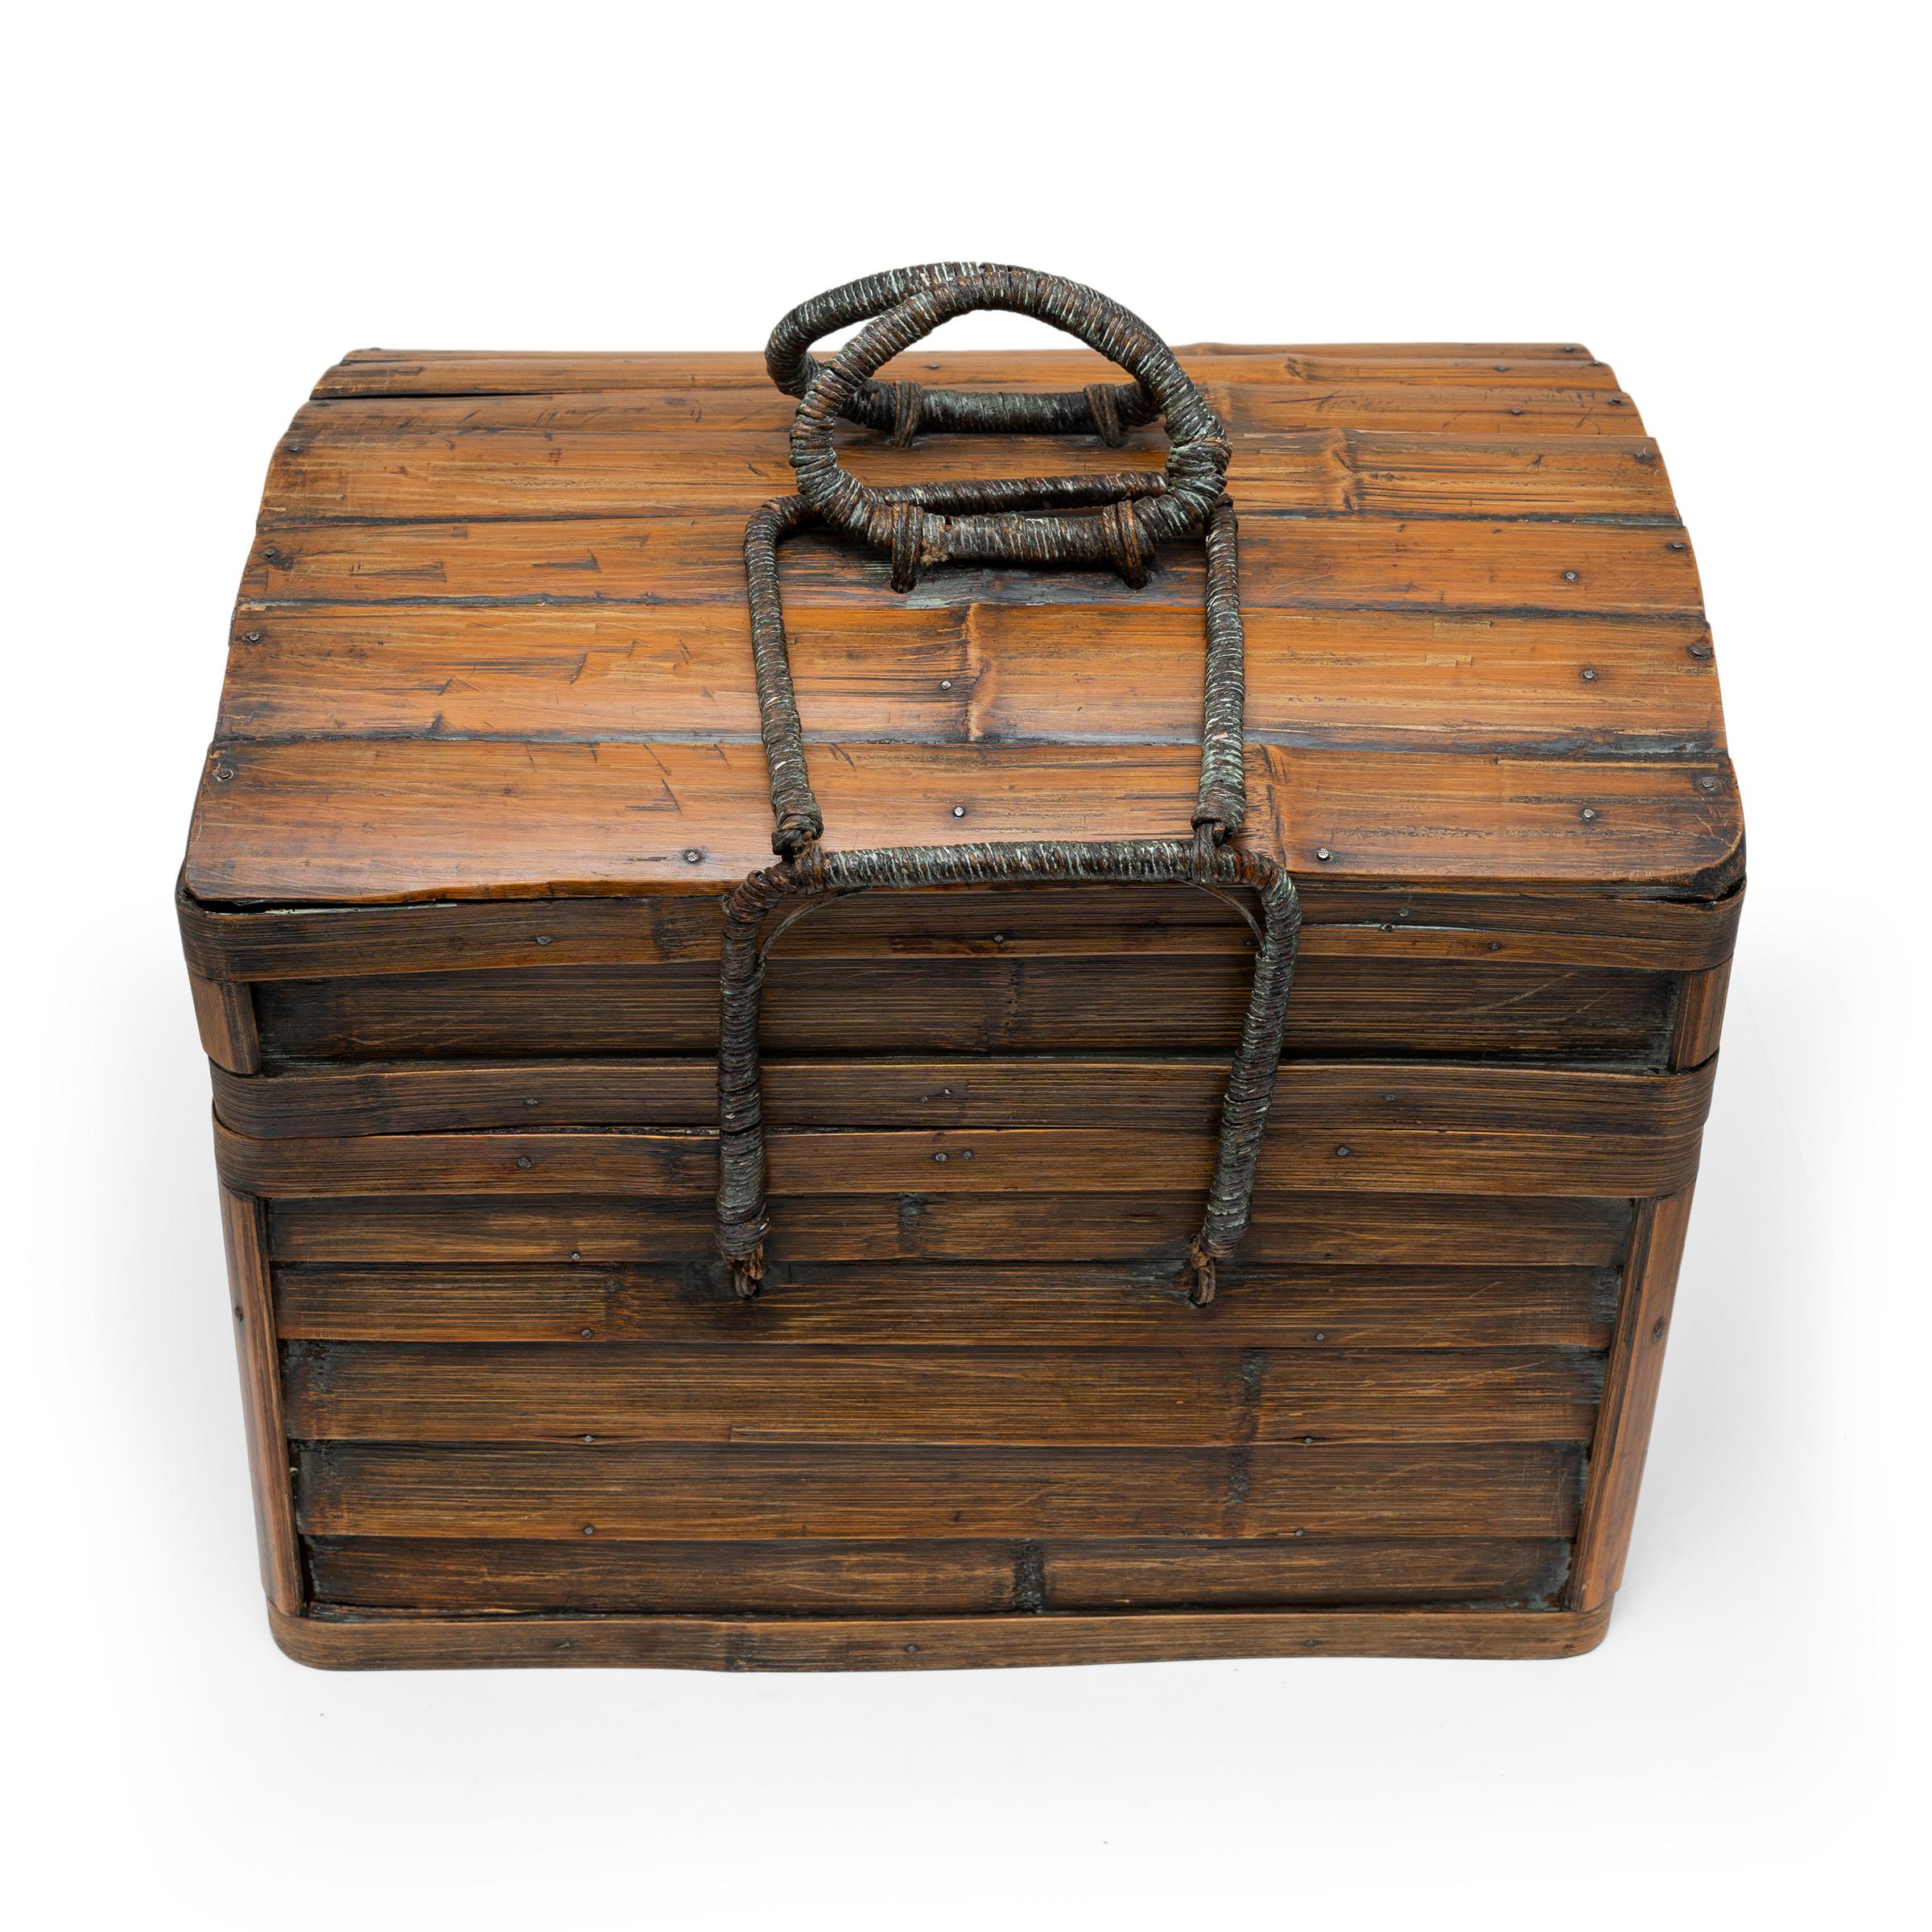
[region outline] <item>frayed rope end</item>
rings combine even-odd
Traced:
[[[731,1261],[732,1284],[734,1294],[741,1299],[754,1298],[758,1294],[765,1276],[764,1250],[762,1242],[745,1257]]]
[[[1206,1306],[1214,1300],[1216,1290],[1216,1264],[1215,1259],[1203,1250],[1197,1236],[1191,1241],[1187,1257],[1186,1279],[1189,1301],[1196,1307]]]

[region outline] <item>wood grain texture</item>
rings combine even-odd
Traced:
[[[756,745],[382,739],[254,743],[210,753],[188,862],[189,890],[210,901],[377,901],[605,892],[716,892],[770,860],[770,818],[762,751]],[[1742,859],[1729,766],[1723,758],[1655,762],[1305,750],[1255,745],[1248,758],[1251,836],[1298,873],[1325,865],[1390,882],[1591,882],[1717,897],[1736,882]],[[1183,747],[847,745],[828,747],[814,769],[832,850],[983,840],[1184,836],[1199,778],[1199,753]]]
[[[486,902],[375,908],[322,907],[239,912],[208,906],[180,892],[177,916],[191,969],[217,980],[293,980],[521,966],[650,964],[718,957],[721,921],[714,898],[608,897],[536,902]],[[1304,920],[1300,956],[1461,957],[1697,972],[1730,957],[1743,898],[1741,887],[1715,902],[1601,897],[1590,893],[1333,886],[1318,876],[1299,882]],[[1225,904],[1206,894],[1125,888],[1100,893],[1037,887],[1023,892],[964,890],[869,895],[829,903],[783,935],[776,956],[836,958],[1249,954],[1252,936]]]
[[[217,1071],[217,1117],[238,1134],[255,1138],[558,1127],[712,1127],[716,1118],[716,1063],[697,1058],[395,1063],[365,1067],[321,1067],[246,1077]],[[1200,1132],[1216,1128],[1228,1069],[1219,1059],[1138,1056],[1116,1059],[1038,1056],[868,1060],[860,1080],[840,1061],[766,1061],[762,1114],[770,1128],[1129,1128]],[[1318,1131],[1334,1141],[1390,1131],[1525,1135],[1694,1137],[1702,1128],[1716,1069],[1713,1060],[1671,1075],[1447,1062],[1294,1062],[1270,1108],[1270,1131]]]
[[[295,1534],[264,1213],[260,1203],[223,1187],[220,1201],[262,1584],[272,1607],[292,1614],[303,1607],[303,1587]]]
[[[275,1199],[482,1194],[500,1200],[533,1195],[712,1198],[718,1187],[716,1132],[505,1132],[250,1138],[217,1125],[217,1166],[226,1184]],[[996,1128],[903,1131],[778,1129],[765,1137],[767,1185],[787,1194],[1137,1196],[1151,1191],[1206,1190],[1212,1177],[1217,1141],[1214,1131]],[[1699,1134],[1524,1133],[1364,1128],[1339,1142],[1329,1129],[1271,1122],[1254,1177],[1257,1192],[1477,1195],[1673,1195],[1695,1176]]]
[[[1614,1269],[1575,1266],[1300,1267],[1231,1274],[1211,1305],[1191,1305],[1169,1272],[1145,1266],[1080,1267],[1034,1262],[907,1269],[868,1264],[803,1264],[772,1269],[766,1293],[754,1301],[711,1293],[694,1272],[649,1264],[352,1265],[286,1263],[275,1272],[275,1318],[283,1339],[418,1342],[560,1342],[588,1347],[611,1341],[672,1344],[1074,1348],[1137,1346],[1170,1350],[1317,1347],[1371,1348],[1565,1348],[1600,1351],[1608,1348],[1620,1278]]]
[[[299,1522],[305,1535],[670,1540],[821,1538],[1280,1536],[1302,1531],[1382,1536],[1567,1537],[1574,1531],[1583,1465],[1582,1445],[1561,1443],[1413,1447],[1331,1445],[1138,1449],[638,1445],[625,1442],[469,1446],[333,1441],[299,1447]]]
[[[708,1200],[638,1202],[606,1197],[451,1197],[287,1199],[270,1203],[270,1243],[277,1261],[378,1263],[648,1261],[717,1269],[714,1215]],[[772,1196],[772,1262],[845,1261],[1178,1261],[1199,1219],[1199,1195],[972,1196],[907,1192],[898,1195]],[[1236,1279],[1243,1268],[1309,1263],[1381,1266],[1608,1266],[1620,1261],[1629,1237],[1632,1208],[1628,1199],[1423,1195],[1378,1195],[1368,1212],[1359,1195],[1262,1194],[1238,1259],[1224,1271]]]
[[[320,1668],[420,1669],[580,1666],[761,1670],[986,1668],[1223,1657],[1326,1656],[1534,1658],[1581,1655],[1600,1642],[1608,1622],[1608,1604],[1591,1612],[1406,1608],[1355,1612],[1335,1611],[1132,1612],[950,1619],[456,1618],[361,1619],[292,1618],[270,1608],[270,1628],[279,1646],[294,1659]]]
[[[1569,1550],[1561,1539],[1359,1538],[1315,1536],[1226,1542],[1199,1538],[1028,1544],[997,1540],[844,1544],[820,1540],[747,1543],[603,1542],[581,1537],[552,1543],[440,1538],[312,1538],[306,1547],[317,1604],[332,1608],[501,1614],[780,1614],[961,1615],[1059,1609],[1140,1608],[1179,1604],[1265,1608],[1278,1605],[1467,1602],[1546,1605],[1562,1583]]]
[[[329,373],[277,449],[235,625],[229,683],[190,844],[190,890],[208,902],[291,904],[618,892],[689,894],[742,874],[764,852],[762,762],[755,754],[739,541],[747,510],[788,485],[781,398],[753,356],[400,353],[357,354]],[[1285,752],[1249,837],[1295,867],[1344,880],[1536,881],[1716,896],[1737,876],[1738,819],[1695,568],[1660,456],[1610,370],[1572,344],[1197,349],[1184,357],[1230,426],[1250,645],[1249,731],[1260,752]],[[834,835],[855,845],[952,836],[960,802],[982,837],[1166,834],[1186,825],[1184,773],[1158,756],[1190,741],[1199,718],[1200,557],[1180,544],[1139,594],[1094,574],[941,570],[905,599],[886,591],[883,562],[817,532],[788,547],[784,576],[802,698]],[[927,437],[903,452],[849,432],[849,460],[873,481],[1025,468],[1043,453],[984,438]],[[904,358],[910,379],[1036,387],[1104,374],[1100,359],[1080,350]],[[1078,760],[1037,758],[1024,804],[1001,752],[1106,747],[1121,758],[1088,787]],[[1159,463],[1162,439],[1143,430],[1119,453],[1072,438],[1047,467]],[[867,746],[964,757],[956,766],[865,760]]]
[[[882,892],[832,906],[786,934],[770,964],[764,1030],[773,1233],[764,1294],[731,1295],[712,1231],[720,893],[770,858],[770,819],[743,592],[744,518],[791,484],[783,399],[755,357],[358,352],[328,373],[273,453],[177,905],[209,1055],[272,1624],[290,1653],[320,1665],[634,1664],[743,1669],[918,1667],[1199,1655],[1572,1655],[1601,1636],[1628,1542],[1742,895],[1743,831],[1695,563],[1661,456],[1612,372],[1576,343],[1197,346],[1181,353],[1229,429],[1247,638],[1248,842],[1296,873],[1307,925],[1251,1232],[1204,1309],[1180,1292],[1254,942],[1233,908],[1194,890]],[[1198,778],[1203,578],[1199,545],[1172,544],[1143,591],[1093,573],[943,568],[895,597],[881,561],[818,531],[785,550],[786,626],[831,847],[1187,834]],[[1136,430],[1124,444],[839,434],[842,459],[869,482],[1159,465],[1163,436]],[[1110,377],[1082,351],[906,357],[887,378],[1056,389]]]
[[[1238,1035],[1253,968],[1248,958],[1013,958],[994,956],[852,960],[778,958],[768,968],[762,1026],[764,1050],[776,1059],[1046,1054],[1227,1054]],[[561,968],[522,973],[481,971],[261,985],[256,993],[267,1062],[701,1054],[716,1051],[717,969],[708,962],[646,969]],[[1662,1069],[1670,1039],[1675,981],[1668,975],[1591,968],[1406,958],[1355,960],[1314,955],[1298,968],[1284,1039],[1290,1056],[1512,1056]]]
[[[1601,1358],[1579,1350],[1221,1350],[795,1347],[786,1352],[611,1343],[595,1349],[567,1345],[306,1343],[286,1352],[283,1394],[290,1434],[308,1440],[440,1443],[622,1441],[625,1443],[1147,1446],[1298,1443],[1421,1443],[1587,1441],[1604,1379]]]
[[[1578,1537],[1569,1600],[1573,1607],[1586,1610],[1607,1604],[1621,1583],[1657,1395],[1691,1202],[1690,1187],[1669,1199],[1642,1203],[1638,1207],[1623,1297],[1600,1418],[1591,1453],[1591,1480]]]

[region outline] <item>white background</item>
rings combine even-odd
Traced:
[[[6,385],[9,998],[6,1451],[10,1718],[24,1850],[0,1866],[21,1926],[1414,1926],[1890,1923],[1925,1814],[1927,834],[1926,345],[1922,329],[1922,60],[1902,8],[1123,6],[758,9],[392,5],[38,10],[11,31]],[[1024,262],[1093,282],[1174,340],[1580,339],[1615,365],[1662,444],[1701,560],[1750,826],[1752,879],[1702,1183],[1629,1579],[1605,1647],[1560,1665],[1313,1662],[849,1678],[586,1673],[329,1676],[276,1653],[261,1613],[200,1059],[169,901],[269,448],[320,369],[349,347],[752,348],[795,299],[873,268],[952,255]],[[1038,335],[1004,317],[955,325],[962,343]]]

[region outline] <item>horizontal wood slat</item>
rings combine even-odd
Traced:
[[[1162,1350],[794,1348],[782,1356],[715,1347],[390,1344],[310,1342],[286,1348],[283,1393],[289,1434],[304,1439],[437,1443],[629,1440],[687,1443],[839,1443],[1001,1445],[1184,1446],[1238,1443],[1587,1442],[1603,1385],[1602,1357],[1578,1351]]]
[[[716,1131],[506,1132],[250,1138],[216,1123],[217,1165],[225,1184],[245,1194],[283,1197],[467,1195],[711,1198],[719,1185]],[[1130,1198],[1150,1191],[1208,1187],[1219,1142],[1212,1129],[1185,1134],[1171,1129],[984,1128],[913,1131],[774,1129],[764,1141],[768,1185],[787,1194],[902,1195],[1092,1194]],[[1255,1175],[1257,1191],[1393,1194],[1661,1195],[1678,1191],[1695,1177],[1700,1131],[1624,1135],[1360,1128],[1338,1142],[1332,1129],[1270,1121]]]
[[[1555,1443],[1419,1447],[1331,1446],[1138,1450],[894,1449],[647,1447],[619,1443],[510,1447],[344,1443],[299,1446],[298,1521],[305,1535],[658,1540],[816,1538],[1283,1536],[1294,1532],[1517,1538],[1569,1536],[1575,1526],[1583,1462],[1579,1447]]]
[[[1059,1666],[1200,1658],[1317,1656],[1551,1658],[1583,1654],[1600,1643],[1610,1616],[1608,1603],[1592,1611],[1389,1606],[1364,1611],[1308,1608],[1278,1610],[1077,1612],[944,1618],[730,1617],[400,1618],[284,1615],[270,1606],[270,1626],[280,1648],[296,1660],[320,1668],[446,1669],[510,1666],[691,1668],[727,1670],[908,1670]]]
[[[1245,1009],[1253,966],[1248,958],[812,960],[778,957],[769,966],[761,1027],[765,1051],[774,1057],[1174,1051],[1195,1057],[1232,1051]],[[715,1053],[718,1022],[717,968],[708,962],[645,968],[556,968],[518,974],[489,971],[263,984],[257,990],[262,1038],[269,1060]],[[1662,1066],[1667,1048],[1674,985],[1670,976],[1563,967],[1419,960],[1350,960],[1315,955],[1298,968],[1284,1038],[1290,1054],[1577,1058]]]
[[[212,979],[250,980],[382,975],[433,968],[648,964],[718,956],[721,923],[716,895],[431,904],[365,910],[345,906],[240,912],[211,906],[178,892],[178,920],[191,968]],[[1743,891],[1715,902],[1605,898],[1589,894],[1335,888],[1318,877],[1302,879],[1302,957],[1413,955],[1697,972],[1723,963],[1733,945]],[[943,891],[869,894],[830,903],[786,931],[776,957],[1102,956],[1249,952],[1251,935],[1224,903],[1205,894],[1122,888],[1104,890]]]
[[[381,740],[249,744],[212,754],[199,794],[186,882],[203,899],[316,901],[727,888],[770,860],[770,815],[764,757],[759,746]],[[1492,884],[1587,879],[1715,896],[1735,883],[1742,861],[1736,787],[1726,759],[1585,761],[1249,747],[1249,843],[1298,872]],[[1187,747],[852,746],[824,749],[812,763],[832,848],[1055,839],[1176,837],[1186,836],[1199,782],[1199,754]],[[485,794],[493,801],[487,816],[470,809]]]
[[[264,522],[634,516],[721,508],[745,517],[766,499],[797,487],[783,438],[763,427],[733,432],[711,427],[642,439],[631,427],[418,429],[349,435],[332,423],[315,433],[299,425],[276,450],[262,503]],[[1676,510],[1656,445],[1641,436],[1567,436],[1522,427],[1517,435],[1433,436],[1384,429],[1328,428],[1236,435],[1228,485],[1242,508],[1348,515],[1601,518],[1676,523]],[[841,439],[841,460],[867,485],[1162,468],[1166,440],[1150,429],[1111,449],[1096,438],[931,438],[902,450],[861,432]]]
[[[1488,1600],[1501,1604],[1546,1601],[1562,1586],[1568,1546],[1558,1539],[1354,1538],[1307,1537],[1236,1542],[1161,1540],[1018,1544],[1009,1542],[671,1543],[605,1542],[582,1537],[556,1542],[390,1538],[312,1538],[306,1549],[315,1596],[321,1604],[506,1614],[572,1611],[582,1613],[954,1613],[1212,1604],[1229,1607]]]
[[[717,1116],[716,1062],[696,1059],[465,1063],[428,1062],[243,1076],[215,1069],[216,1116],[235,1133],[256,1137],[580,1126],[712,1126]],[[1228,1068],[1220,1059],[956,1058],[932,1060],[868,1060],[861,1071],[836,1062],[766,1060],[763,1071],[762,1115],[769,1127],[1137,1127],[1211,1131],[1218,1124]],[[1463,1133],[1695,1136],[1704,1120],[1716,1071],[1715,1059],[1670,1076],[1439,1062],[1292,1062],[1275,1088],[1269,1133],[1316,1129],[1344,1138],[1361,1131],[1449,1130]]]
[[[260,532],[240,587],[243,606],[408,601],[555,604],[641,603],[742,604],[744,517],[733,510],[695,512],[584,519],[270,523]],[[1695,562],[1682,527],[1587,522],[1323,518],[1248,508],[1241,516],[1241,589],[1245,609],[1313,609],[1358,606],[1696,617],[1702,604]],[[985,600],[1067,606],[1117,604],[1120,580],[1094,571],[1023,571],[960,567],[935,569],[903,601],[906,609],[943,608]],[[894,608],[887,562],[831,532],[812,529],[786,543],[782,568],[787,612],[845,603]],[[1137,604],[1200,609],[1205,576],[1199,543],[1168,543]]]
[[[440,609],[432,605],[294,606],[246,621],[234,638],[220,729],[224,741],[311,736],[481,737],[598,741],[757,740],[758,715],[743,610],[716,606]],[[1246,621],[1246,735],[1252,742],[1672,757],[1707,755],[1723,745],[1714,658],[1702,619],[1447,614],[1409,610],[1251,612]],[[809,742],[1197,744],[1203,699],[1203,634],[1199,611],[1121,603],[1084,611],[1038,605],[881,610],[848,606],[803,611],[788,621],[791,670]],[[1088,649],[1096,624],[1110,637],[1104,655]]]
[[[697,1264],[718,1276],[712,1207],[703,1200],[358,1197],[272,1201],[268,1208],[271,1249],[277,1261],[386,1263],[626,1261]],[[900,1195],[773,1196],[770,1257],[774,1264],[848,1261],[1178,1261],[1200,1217],[1199,1195],[950,1196],[910,1192]],[[1261,1195],[1238,1259],[1223,1271],[1233,1280],[1249,1267],[1315,1264],[1408,1266],[1607,1266],[1618,1262],[1628,1238],[1633,1206],[1628,1199],[1379,1195],[1370,1212],[1352,1195]]]
[[[1190,1304],[1170,1269],[1119,1265],[1105,1269],[1019,1265],[905,1269],[858,1264],[774,1266],[756,1301],[708,1291],[696,1270],[588,1262],[560,1266],[348,1266],[284,1265],[275,1272],[275,1317],[283,1339],[390,1341],[745,1344],[1009,1347],[1156,1346],[1166,1350],[1246,1347],[1419,1348],[1607,1348],[1619,1280],[1613,1269],[1587,1268],[1332,1268],[1228,1270],[1213,1303]]]
[[[379,351],[353,353],[326,373],[316,386],[316,396],[565,394],[580,390],[696,390],[755,388],[769,385],[763,356],[755,352],[585,352]],[[1490,387],[1496,383],[1604,391],[1616,389],[1613,371],[1573,345],[1354,345],[1321,347],[1182,346],[1174,352],[1196,383],[1261,382],[1274,386],[1371,382]],[[1096,353],[1078,348],[1021,351],[916,351],[891,360],[878,372],[881,380],[914,380],[931,386],[1080,387],[1092,382],[1122,380],[1119,368]]]
[[[1492,371],[1492,382],[1438,382],[1425,373],[1408,380],[1209,381],[1203,390],[1232,436],[1354,428],[1450,437],[1491,436],[1517,440],[1528,435],[1638,436],[1644,432],[1637,406],[1624,390],[1512,380]],[[782,447],[795,411],[796,402],[776,390],[761,370],[744,383],[717,386],[648,389],[598,388],[495,393],[485,399],[473,395],[339,395],[317,398],[297,412],[288,435],[292,440],[319,442],[418,431],[452,436],[482,429],[617,431],[670,438],[699,431],[763,434]],[[928,436],[917,443],[923,451],[952,447],[953,439]],[[980,438],[958,444],[997,452],[1001,441]]]

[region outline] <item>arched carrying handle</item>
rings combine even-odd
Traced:
[[[726,899],[719,1058],[720,1158],[717,1239],[740,1294],[755,1294],[764,1270],[765,1172],[758,1035],[766,916],[782,901],[869,890],[1001,883],[1166,883],[1254,890],[1264,910],[1249,1006],[1224,1103],[1220,1142],[1207,1210],[1188,1253],[1188,1293],[1198,1304],[1213,1298],[1217,1263],[1232,1253],[1248,1225],[1257,1161],[1280,1053],[1300,920],[1294,881],[1274,861],[1229,844],[1245,818],[1244,662],[1236,513],[1224,489],[1229,449],[1220,423],[1165,344],[1136,316],[1084,286],[1022,269],[938,264],[865,279],[800,305],[778,325],[766,353],[774,382],[801,398],[791,440],[799,493],[765,504],[751,518],[744,540],[756,678],[780,862],[753,874]],[[821,518],[890,555],[894,588],[910,590],[924,564],[942,560],[1110,565],[1133,587],[1143,584],[1159,538],[1204,531],[1207,647],[1202,768],[1191,839],[1013,844],[828,852],[810,778],[785,635],[777,551],[797,530]],[[868,488],[837,464],[831,435],[840,417],[909,438],[919,429],[1096,432],[1116,443],[1121,423],[1146,421],[1164,416],[1171,443],[1166,470]],[[916,390],[871,380],[877,369],[952,316],[982,308],[1012,310],[1055,323],[1121,364],[1135,382],[1059,395]],[[828,364],[807,353],[819,335],[870,316],[869,324]]]
[[[960,273],[938,279],[939,266],[874,278],[818,299],[837,317],[874,316],[830,363],[815,363],[794,344],[810,304],[781,324],[766,355],[782,388],[811,363],[791,435],[791,458],[800,493],[817,516],[892,556],[894,588],[909,591],[925,564],[947,561],[1099,567],[1116,569],[1131,585],[1143,583],[1157,542],[1200,530],[1223,492],[1231,452],[1223,426],[1166,344],[1140,319],[1087,286],[1022,268],[960,265]],[[1170,445],[1164,472],[968,481],[948,486],[943,509],[929,493],[864,485],[839,464],[831,440],[836,421],[877,413],[867,400],[874,371],[952,318],[983,309],[1022,313],[1059,327],[1126,369],[1166,423]],[[1069,400],[993,393],[980,398],[976,427],[1014,431],[1043,400],[1059,408]],[[1089,428],[1118,423],[1119,399],[1096,414],[1092,390],[1080,392]],[[883,306],[909,277],[912,291]],[[956,411],[968,392],[945,392]]]

